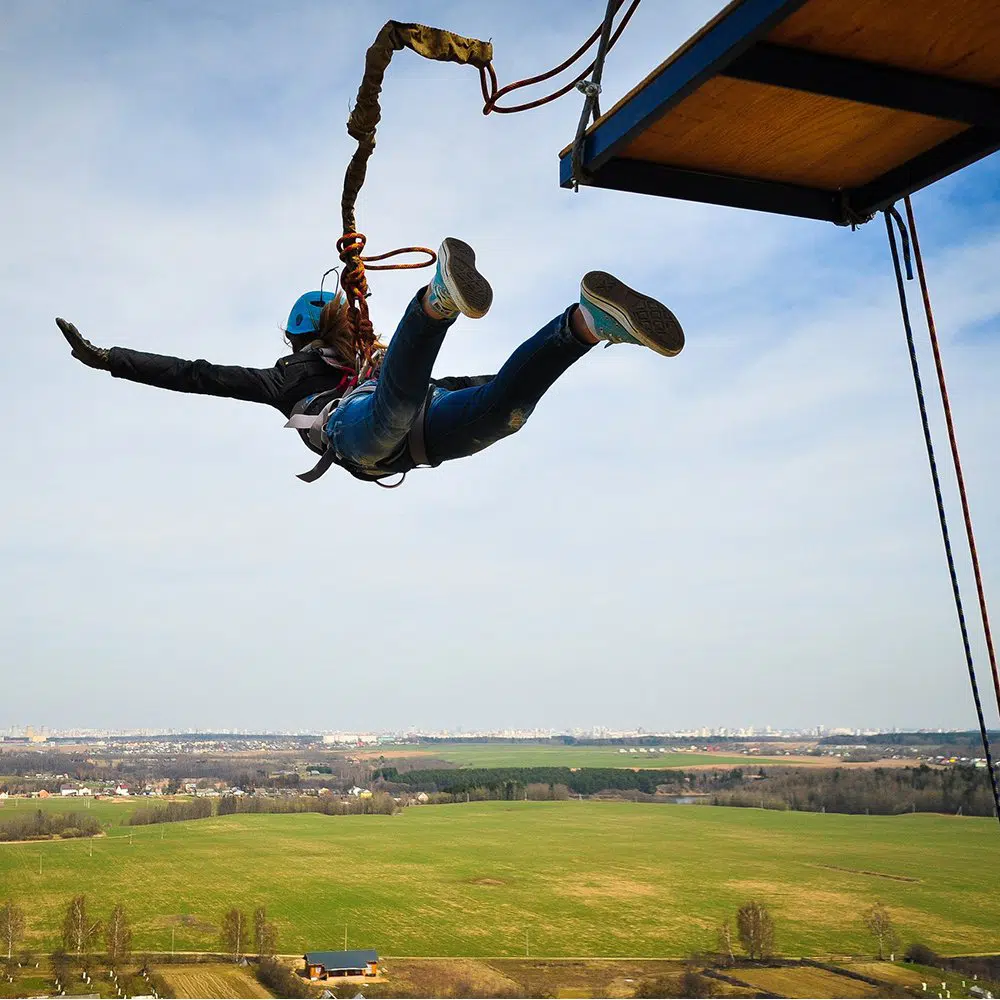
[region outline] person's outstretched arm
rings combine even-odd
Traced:
[[[56,323],[71,347],[73,356],[88,366],[109,372],[115,377],[174,391],[211,395],[276,405],[280,395],[279,377],[276,370],[214,365],[204,360],[193,361],[118,347],[108,349],[96,347],[84,338],[73,324],[57,318]]]

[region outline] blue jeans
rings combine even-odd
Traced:
[[[569,327],[572,306],[516,349],[497,374],[481,386],[451,390],[436,386],[427,409],[425,446],[432,465],[474,454],[520,429],[546,390],[576,361],[592,348],[578,340]],[[340,461],[362,472],[401,473],[415,467],[405,441],[427,394],[433,366],[452,320],[434,320],[425,314],[420,303],[422,289],[408,306],[389,345],[374,392],[358,395],[335,408],[325,428]]]

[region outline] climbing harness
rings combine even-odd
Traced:
[[[343,386],[310,396],[295,405],[285,427],[297,430],[306,446],[321,457],[312,469],[296,477],[307,483],[315,482],[334,464],[340,465],[357,478],[374,483],[385,488],[396,488],[405,481],[406,472],[358,469],[338,454],[326,431],[327,424],[335,409],[353,397],[373,393],[378,385],[374,379],[347,390]],[[486,385],[494,375],[476,376],[453,376],[431,379],[427,392],[401,449],[387,461],[393,462],[403,450],[408,454],[415,468],[437,466],[428,455],[426,444],[426,428],[427,412],[436,391],[440,389],[449,391]],[[382,481],[394,475],[401,475],[400,481],[389,485]]]
[[[963,507],[967,535],[979,597],[980,610],[992,672],[997,702],[1000,709],[1000,683],[982,580],[943,368],[910,198],[904,197],[909,228],[893,205],[885,209],[884,214],[905,333],[942,536],[973,698],[988,770],[996,815],[1000,822],[1000,792],[973,659],[969,635],[946,514],[920,370],[918,361],[893,223],[898,227],[907,281],[912,280],[911,243],[917,268],[951,446],[954,465]]]
[[[321,457],[309,471],[296,475],[301,480],[308,483],[316,482],[334,464],[340,465],[357,478],[387,488],[395,488],[403,484],[406,473],[369,471],[355,467],[339,455],[332,440],[327,435],[326,428],[330,418],[337,407],[358,396],[368,395],[374,392],[377,384],[373,379],[344,392],[341,387],[316,394],[296,404],[289,419],[284,426],[297,430],[307,447]],[[420,451],[425,456],[423,445],[423,424],[426,405],[426,400],[414,423],[406,442],[408,448],[411,438],[419,437]],[[402,476],[397,483],[389,485],[381,481],[397,474]],[[417,424],[421,425],[419,433],[415,430]],[[415,464],[419,464],[418,460],[414,457]]]

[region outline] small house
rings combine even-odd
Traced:
[[[337,977],[354,976],[375,977],[378,973],[378,956],[376,951],[371,949],[342,951],[318,951],[306,953],[304,957],[306,977],[313,981]]]

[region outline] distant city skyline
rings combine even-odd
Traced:
[[[974,727],[957,730],[953,727],[840,727],[823,725],[783,728],[768,726],[671,728],[651,729],[646,727],[612,728],[603,726],[559,728],[444,729],[413,727],[398,729],[359,729],[355,730],[318,728],[286,729],[209,727],[142,727],[128,728],[50,727],[25,725],[0,729],[0,740],[49,739],[120,737],[152,738],[183,735],[333,737],[339,742],[373,742],[379,739],[432,738],[549,739],[562,736],[596,739],[628,739],[645,736],[676,738],[708,739],[713,737],[754,739],[764,737],[815,739],[827,736],[855,735],[862,736],[901,732],[940,733],[959,731],[974,731]]]

